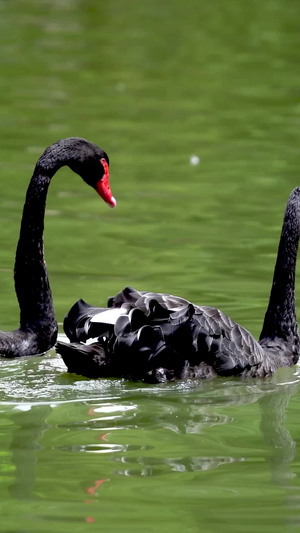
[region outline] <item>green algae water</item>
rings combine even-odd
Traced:
[[[267,305],[284,209],[290,191],[300,183],[299,128],[299,2],[292,0],[201,2],[194,0],[165,2],[151,1],[10,0],[0,2],[1,58],[0,99],[1,138],[0,149],[0,316],[2,329],[16,329],[19,319],[13,284],[13,264],[25,191],[35,163],[45,147],[62,137],[83,136],[102,146],[110,156],[111,189],[119,204],[113,212],[72,172],[63,168],[52,181],[49,191],[45,225],[45,251],[58,321],[79,297],[97,306],[125,286],[180,295],[196,303],[217,306],[258,337]],[[259,380],[218,379],[206,382],[184,382],[153,386],[116,380],[90,380],[67,374],[62,360],[53,351],[43,357],[0,361],[0,530],[6,533],[87,532],[95,529],[107,532],[268,532],[296,531],[300,524],[300,465],[299,452],[300,368],[281,369],[271,379]]]

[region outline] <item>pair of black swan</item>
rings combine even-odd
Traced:
[[[270,298],[259,342],[246,330],[219,310],[206,306],[197,306],[181,298],[166,294],[142,292],[127,288],[108,301],[108,308],[98,308],[90,306],[81,300],[74,305],[65,319],[64,326],[71,343],[58,342],[56,346],[70,371],[90,377],[123,377],[153,382],[189,377],[238,376],[249,377],[270,375],[280,366],[293,366],[299,359],[299,334],[296,316],[294,290],[297,253],[300,230],[300,186],[291,193],[286,207]],[[0,354],[9,357],[42,354],[51,348],[56,341],[57,329],[52,299],[43,253],[43,227],[46,197],[51,178],[61,166],[67,165],[97,191],[112,208],[116,205],[109,186],[108,156],[100,148],[86,140],[78,138],[60,140],[48,148],[38,161],[27,192],[16,256],[15,273],[15,286],[20,308],[20,326],[17,331],[0,333]]]

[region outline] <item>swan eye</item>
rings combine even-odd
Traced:
[[[101,158],[101,160],[100,161],[103,167],[104,171],[104,175],[103,178],[106,174],[107,175],[109,179],[109,167],[107,162],[105,158]]]

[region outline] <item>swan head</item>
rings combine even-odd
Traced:
[[[87,140],[78,138],[74,138],[77,142],[77,152],[76,157],[72,158],[68,165],[73,171],[80,175],[85,182],[96,190],[96,191],[100,196],[110,207],[114,208],[116,205],[116,201],[111,192],[109,180],[109,158],[105,151],[101,148]]]
[[[111,192],[109,181],[109,158],[105,151],[95,144],[85,139],[77,137],[63,139],[58,141],[46,149],[44,153],[38,161],[36,171],[42,170],[51,177],[60,167],[66,165],[77,174],[89,185],[94,188],[104,201],[111,207],[116,207],[116,201]]]

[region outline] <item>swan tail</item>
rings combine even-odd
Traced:
[[[56,344],[56,351],[62,358],[69,372],[91,378],[106,377],[111,374],[110,370],[109,361],[104,349],[99,343],[96,343],[88,345],[79,343],[66,343],[59,341]]]

